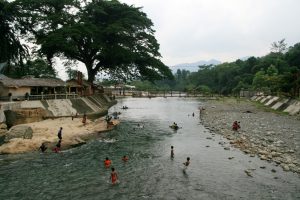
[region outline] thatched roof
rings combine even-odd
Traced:
[[[82,86],[87,87],[91,86],[91,83],[87,82],[89,81],[83,80],[82,81],[82,85],[79,84],[77,80],[73,79],[68,80],[66,81],[66,85],[70,87],[84,87]]]
[[[67,84],[65,82],[59,79],[41,78],[30,78],[14,79],[3,76],[0,76],[0,83],[7,87],[29,87],[63,87]]]

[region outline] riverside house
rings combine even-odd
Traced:
[[[94,90],[95,86],[94,86],[90,83],[88,81],[84,80],[79,81],[75,79],[71,79],[66,81],[67,92],[72,93],[79,94],[77,95],[84,96],[89,96],[94,94]]]
[[[65,93],[66,91],[65,86],[66,88],[66,83],[63,81],[59,79],[49,78],[40,78],[26,77],[19,79],[13,79],[0,74],[0,100],[8,101],[15,100],[22,100],[26,99],[31,95],[53,95],[57,93]]]

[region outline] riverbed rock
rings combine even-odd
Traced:
[[[0,123],[0,129],[4,129],[7,130],[7,125],[4,123]]]
[[[7,132],[7,128],[6,124],[2,123],[0,123],[0,136],[6,135],[4,134]],[[0,138],[0,140],[1,140],[1,139]]]
[[[31,139],[32,137],[33,131],[31,127],[24,125],[16,125],[18,126],[14,126],[6,133],[5,140],[3,141],[7,142],[11,139],[16,138]]]
[[[241,102],[238,104],[230,100],[224,101],[206,102],[207,106],[216,105],[216,108],[208,111],[203,111],[201,117],[203,124],[207,127],[214,127],[214,132],[221,134],[227,139],[226,143],[230,143],[233,147],[238,148],[242,151],[252,156],[257,155],[261,158],[269,161],[273,161],[278,165],[287,165],[291,171],[299,173],[300,165],[300,124],[299,122],[300,118],[296,119],[292,117],[284,115],[280,115],[270,112],[265,112],[246,102]],[[239,132],[233,132],[231,129],[231,125],[233,121],[237,120],[237,119],[241,121],[242,127]],[[251,115],[241,112],[241,110],[250,110],[256,113]],[[223,147],[227,147],[221,143],[220,143]]]
[[[282,165],[283,170],[285,171],[289,171],[290,169],[288,165]]]

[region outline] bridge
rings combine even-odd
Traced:
[[[220,95],[212,94],[206,94],[194,91],[190,92],[175,91],[169,90],[163,90],[165,91],[157,90],[138,91],[136,90],[111,90],[110,93],[111,91],[110,95],[117,97],[122,97],[126,96],[139,97],[149,98],[156,97],[166,97],[164,98],[171,97],[194,97],[213,98],[220,97]]]

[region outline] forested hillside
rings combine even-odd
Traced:
[[[234,62],[224,63],[214,66],[199,66],[199,70],[196,72],[191,72],[184,70],[177,70],[174,81],[166,80],[157,82],[154,84],[137,82],[133,83],[139,88],[144,89],[167,89],[188,91],[195,90],[201,92],[216,93],[226,95],[239,93],[240,89],[253,90],[295,97],[299,97],[300,75],[300,42],[286,49],[286,45],[282,39],[281,41],[272,43],[272,51],[268,55],[261,57],[249,57],[247,60],[243,61],[239,59]]]

